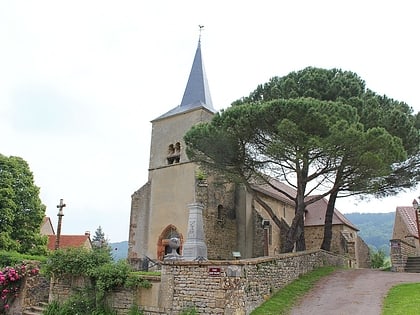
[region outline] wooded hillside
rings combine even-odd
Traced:
[[[389,242],[392,237],[393,228],[395,216],[395,212],[390,212],[388,213],[355,213],[345,214],[346,217],[360,230],[359,235],[368,245],[378,250],[383,249],[387,255],[389,255]]]

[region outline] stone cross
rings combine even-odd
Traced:
[[[63,215],[64,217],[63,208],[66,207],[66,204],[64,204],[63,199],[60,199],[60,202],[58,206],[57,204],[57,208],[59,209],[58,215],[57,213],[58,219],[57,233],[56,237],[55,250],[59,249],[60,241],[61,230],[62,220]]]

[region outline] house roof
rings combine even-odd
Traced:
[[[60,235],[60,242],[59,246],[60,248],[81,247],[91,243],[90,239],[90,235],[86,234],[84,235]],[[54,250],[55,248],[56,239],[56,235],[48,235],[48,249],[50,250]]]
[[[305,217],[305,226],[319,226],[324,225],[325,221],[325,217],[328,201],[324,198],[323,198],[313,203],[308,205],[306,208],[307,211]],[[334,209],[332,224],[335,225],[343,224],[359,232],[359,229],[353,224],[340,212],[336,209]]]
[[[418,238],[418,233],[416,217],[416,210],[411,206],[400,206],[396,208],[396,213],[399,214],[402,219],[407,227],[408,233],[412,236]]]
[[[294,205],[294,202],[284,194],[267,184],[263,184],[255,183],[250,186],[254,189],[254,190],[262,193],[275,199],[283,202],[290,205]],[[272,179],[270,183],[274,186],[288,194],[292,196],[296,196],[296,190],[289,186],[283,183],[276,180]]]
[[[328,203],[328,201],[324,198],[323,198],[305,207],[307,211],[305,217],[305,226],[319,226],[325,224],[325,215]],[[250,186],[255,190],[262,193],[275,199],[283,202],[292,206],[294,206],[294,202],[284,194],[278,191],[270,185],[266,184],[259,184],[255,183]],[[359,229],[346,218],[342,213],[335,209],[334,212],[332,225],[343,224],[355,230],[359,231]],[[270,183],[274,186],[278,188],[291,196],[296,196],[296,190],[293,188],[283,183],[276,180],[272,179]]]
[[[183,113],[200,108],[202,108],[214,113],[216,112],[213,106],[210,93],[201,53],[201,40],[199,40],[191,70],[181,103],[181,104],[155,119],[152,121],[155,121],[172,116]]]

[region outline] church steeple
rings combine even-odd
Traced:
[[[202,58],[201,49],[201,36],[200,36],[193,63],[187,84],[180,106],[181,107],[187,107],[204,106],[213,111],[214,111],[213,107],[209,88]]]
[[[180,105],[155,119],[154,121],[165,118],[188,111],[198,108],[204,108],[213,113],[216,112],[213,106],[210,93],[201,53],[201,33],[199,39],[199,40],[190,74],[188,80],[181,103]],[[200,33],[202,27],[200,25]]]

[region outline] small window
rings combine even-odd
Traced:
[[[218,205],[217,212],[217,219],[220,220],[222,219],[223,215],[223,207],[222,205]]]
[[[181,147],[180,142],[178,142],[174,145],[175,144],[170,144],[168,147],[167,159],[168,165],[171,165],[175,163],[179,163],[180,161],[180,155]]]

